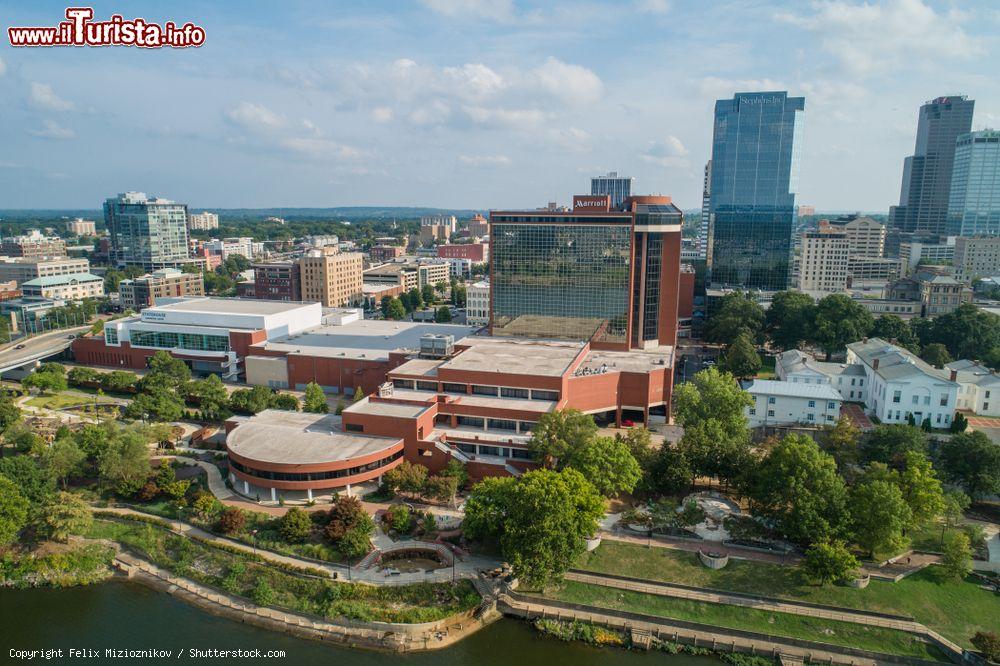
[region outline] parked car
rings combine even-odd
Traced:
[[[19,350],[24,348],[27,346],[24,344],[19,344],[15,346],[15,350]]]

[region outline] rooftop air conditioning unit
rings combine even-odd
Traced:
[[[454,354],[454,336],[449,334],[437,334],[429,333],[421,336],[420,341],[420,356],[426,358],[446,358]]]

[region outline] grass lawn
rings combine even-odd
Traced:
[[[760,371],[757,373],[756,378],[763,379],[773,379],[776,377],[775,372],[775,366],[776,360],[774,356],[762,355],[761,358],[762,363]]]
[[[944,659],[944,655],[934,647],[905,632],[869,626],[753,609],[685,600],[609,588],[566,580],[561,586],[547,593],[551,597],[570,602],[641,613],[772,635],[803,639],[927,659]]]
[[[64,392],[55,394],[35,396],[27,400],[26,404],[37,408],[60,409],[71,406],[87,404],[94,404],[94,397],[83,393],[71,392]],[[98,399],[98,403],[105,403],[110,401]]]
[[[594,551],[585,554],[577,564],[580,569],[718,589],[757,594],[823,604],[911,616],[955,642],[968,648],[969,640],[976,631],[1000,631],[1000,598],[967,580],[959,583],[941,580],[938,567],[931,567],[894,583],[874,581],[864,590],[832,585],[817,587],[807,583],[798,568],[738,560],[731,560],[726,568],[714,571],[702,566],[694,553],[606,541]]]

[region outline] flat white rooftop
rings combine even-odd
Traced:
[[[177,300],[169,299],[158,299],[158,304],[146,310],[160,310],[172,312],[203,313],[214,314],[272,315],[296,310],[315,305],[311,303],[241,298],[204,297],[200,298],[186,298]]]
[[[581,342],[485,337],[469,337],[460,343],[470,347],[439,366],[439,370],[452,370],[502,373],[557,377],[562,376],[581,351],[585,343]]]
[[[266,350],[332,358],[340,357],[369,360],[387,360],[390,352],[400,350],[419,351],[421,336],[425,334],[452,334],[457,341],[477,331],[476,327],[448,324],[406,322],[383,320],[358,320],[341,325],[315,327],[294,335],[277,338],[262,345]]]
[[[321,464],[353,459],[389,449],[401,441],[397,438],[379,437],[341,431],[341,417],[330,414],[319,414],[278,410],[265,410],[239,424],[227,437],[227,448],[234,453],[254,461],[287,465]]]

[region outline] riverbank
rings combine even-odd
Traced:
[[[10,588],[21,589],[41,587],[61,588],[90,585],[103,582],[113,575],[111,565],[115,552],[113,548],[99,544],[62,544],[46,543],[39,550],[28,552],[12,550],[0,555],[0,588]]]

